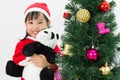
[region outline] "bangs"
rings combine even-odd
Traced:
[[[25,19],[25,22],[29,20],[31,20],[35,19],[35,20],[39,18],[40,14],[40,12],[32,12],[28,13],[28,14]]]

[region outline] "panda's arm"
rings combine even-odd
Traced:
[[[36,42],[34,42],[27,44],[23,49],[23,54],[27,57],[28,57],[32,56],[35,52],[36,44],[35,46]]]

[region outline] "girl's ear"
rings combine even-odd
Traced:
[[[49,20],[47,23],[49,27],[51,22]]]

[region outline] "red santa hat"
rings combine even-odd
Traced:
[[[35,2],[37,3],[32,4],[29,6],[27,8],[24,13],[24,14],[26,18],[26,15],[30,12],[37,11],[43,13],[49,20],[50,18],[50,13],[48,7],[46,3],[41,3]]]

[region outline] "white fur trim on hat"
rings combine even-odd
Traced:
[[[37,11],[43,13],[50,21],[50,13],[46,3],[33,3],[35,4],[31,4],[25,11],[24,14],[25,18],[29,12]]]
[[[50,17],[48,13],[44,10],[40,8],[31,8],[27,10],[25,14],[25,18],[29,12],[36,11],[43,13],[50,21]]]

